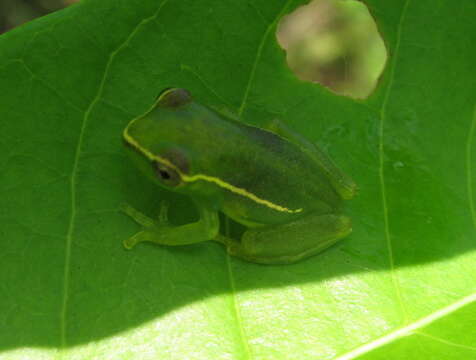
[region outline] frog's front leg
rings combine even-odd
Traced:
[[[172,246],[185,245],[210,240],[214,238],[218,234],[219,228],[219,221],[217,212],[209,210],[203,207],[199,207],[199,211],[200,219],[196,222],[179,226],[174,226],[169,224],[167,217],[168,203],[162,202],[158,221],[153,220],[127,204],[121,206],[121,210],[145,228],[123,242],[125,248],[130,249],[140,242],[153,242],[159,244]]]
[[[327,214],[325,215],[309,215],[290,223],[247,230],[243,235],[241,241],[230,239],[220,235],[214,239],[225,244],[230,254],[251,262],[266,264],[286,264],[293,263],[314,255],[326,249],[351,232],[351,222],[349,218],[342,215]]]

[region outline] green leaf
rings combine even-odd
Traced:
[[[389,50],[388,66],[374,95],[364,102],[334,95],[319,85],[299,81],[290,71],[274,36],[278,20],[305,1],[159,0],[88,0],[0,36],[0,234],[2,241],[0,269],[0,359],[356,359],[395,359],[410,358],[467,359],[476,357],[476,251],[476,146],[475,77],[476,3],[470,0],[367,1]],[[129,120],[149,107],[159,92],[168,86],[186,87],[201,103],[239,113],[244,122],[259,125],[276,116],[320,144],[360,186],[360,196],[348,203],[346,212],[353,217],[355,233],[323,254],[293,266],[259,266],[228,257],[219,244],[207,243],[177,248],[142,245],[129,252],[120,243],[139,228],[117,209],[124,200],[154,216],[163,197],[174,200],[173,219],[180,222],[194,216],[188,201],[150,185],[124,157],[120,133]]]

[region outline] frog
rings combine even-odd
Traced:
[[[141,230],[123,242],[125,249],[131,249],[140,242],[148,242],[168,246],[182,246],[207,241],[215,241],[223,245],[229,255],[249,262],[261,264],[291,264],[320,253],[353,232],[351,219],[342,212],[342,202],[354,198],[358,190],[356,183],[347,175],[314,143],[278,119],[271,120],[266,126],[260,127],[247,124],[237,118],[195,101],[190,92],[182,88],[168,88],[159,95],[149,110],[129,122],[123,132],[123,139],[127,152],[139,170],[153,182],[163,188],[189,197],[197,210],[199,220],[181,225],[172,225],[168,218],[169,202],[161,201],[157,219],[151,218],[126,203],[121,204],[121,210],[142,226]],[[245,230],[238,240],[220,232],[220,214],[244,226]]]

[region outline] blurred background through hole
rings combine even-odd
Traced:
[[[79,1],[80,0],[0,0],[0,34],[35,18],[63,8]]]
[[[387,52],[383,41],[377,30],[376,25],[367,8],[362,2],[354,0],[315,0],[307,5],[301,6],[292,13],[282,18],[278,26],[276,36],[281,47],[286,50],[288,64],[292,70],[300,79],[320,83],[338,94],[362,99],[370,95],[374,88],[387,60]]]

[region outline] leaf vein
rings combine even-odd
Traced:
[[[427,334],[423,332],[418,331],[417,334],[422,336],[427,337],[433,340],[447,345],[465,349],[472,350],[476,350],[476,347],[469,346],[461,344],[455,343],[451,341],[444,339],[441,338],[433,335]]]
[[[389,79],[380,111],[379,145],[379,174],[384,222],[384,228],[385,236],[389,258],[390,271],[393,285],[394,285],[398,301],[402,310],[404,317],[405,323],[408,322],[408,315],[404,305],[398,278],[395,271],[394,259],[391,238],[389,229],[388,206],[387,204],[386,189],[384,174],[384,125],[386,121],[387,113],[386,113],[388,102],[395,76],[395,72],[396,62],[400,48],[401,36],[403,24],[404,20],[410,0],[406,0],[401,13],[397,29],[397,35],[393,57],[390,69]]]
[[[97,93],[84,113],[77,142],[70,180],[71,205],[69,222],[66,236],[65,255],[65,261],[63,277],[63,288],[62,303],[60,311],[60,343],[62,348],[65,348],[67,344],[66,337],[66,326],[68,306],[71,251],[77,209],[76,190],[76,185],[79,161],[81,153],[86,126],[91,116],[92,110],[99,101],[102,95],[105,84],[109,74],[109,69],[117,54],[129,44],[132,39],[138,32],[142,26],[157,18],[162,8],[169,0],[163,0],[153,15],[142,20],[138,23],[122,43],[111,53],[104,69],[103,75],[99,85]]]
[[[245,88],[244,94],[242,98],[242,102],[240,106],[238,111],[238,115],[241,116],[244,110],[248,98],[251,85],[254,79],[258,63],[261,57],[262,52],[267,39],[271,30],[282,16],[287,9],[291,2],[291,0],[288,0],[272,22],[268,25],[265,31],[258,47],[257,51],[250,73],[247,84]]]
[[[236,297],[236,287],[231,266],[231,261],[230,256],[231,255],[227,254],[227,265],[229,278],[230,286],[232,293],[231,299],[233,304],[233,310],[237,324],[238,324],[239,334],[243,347],[246,353],[246,358],[251,360],[251,352],[248,343],[246,340],[246,334],[244,329],[241,314],[238,305]]]

